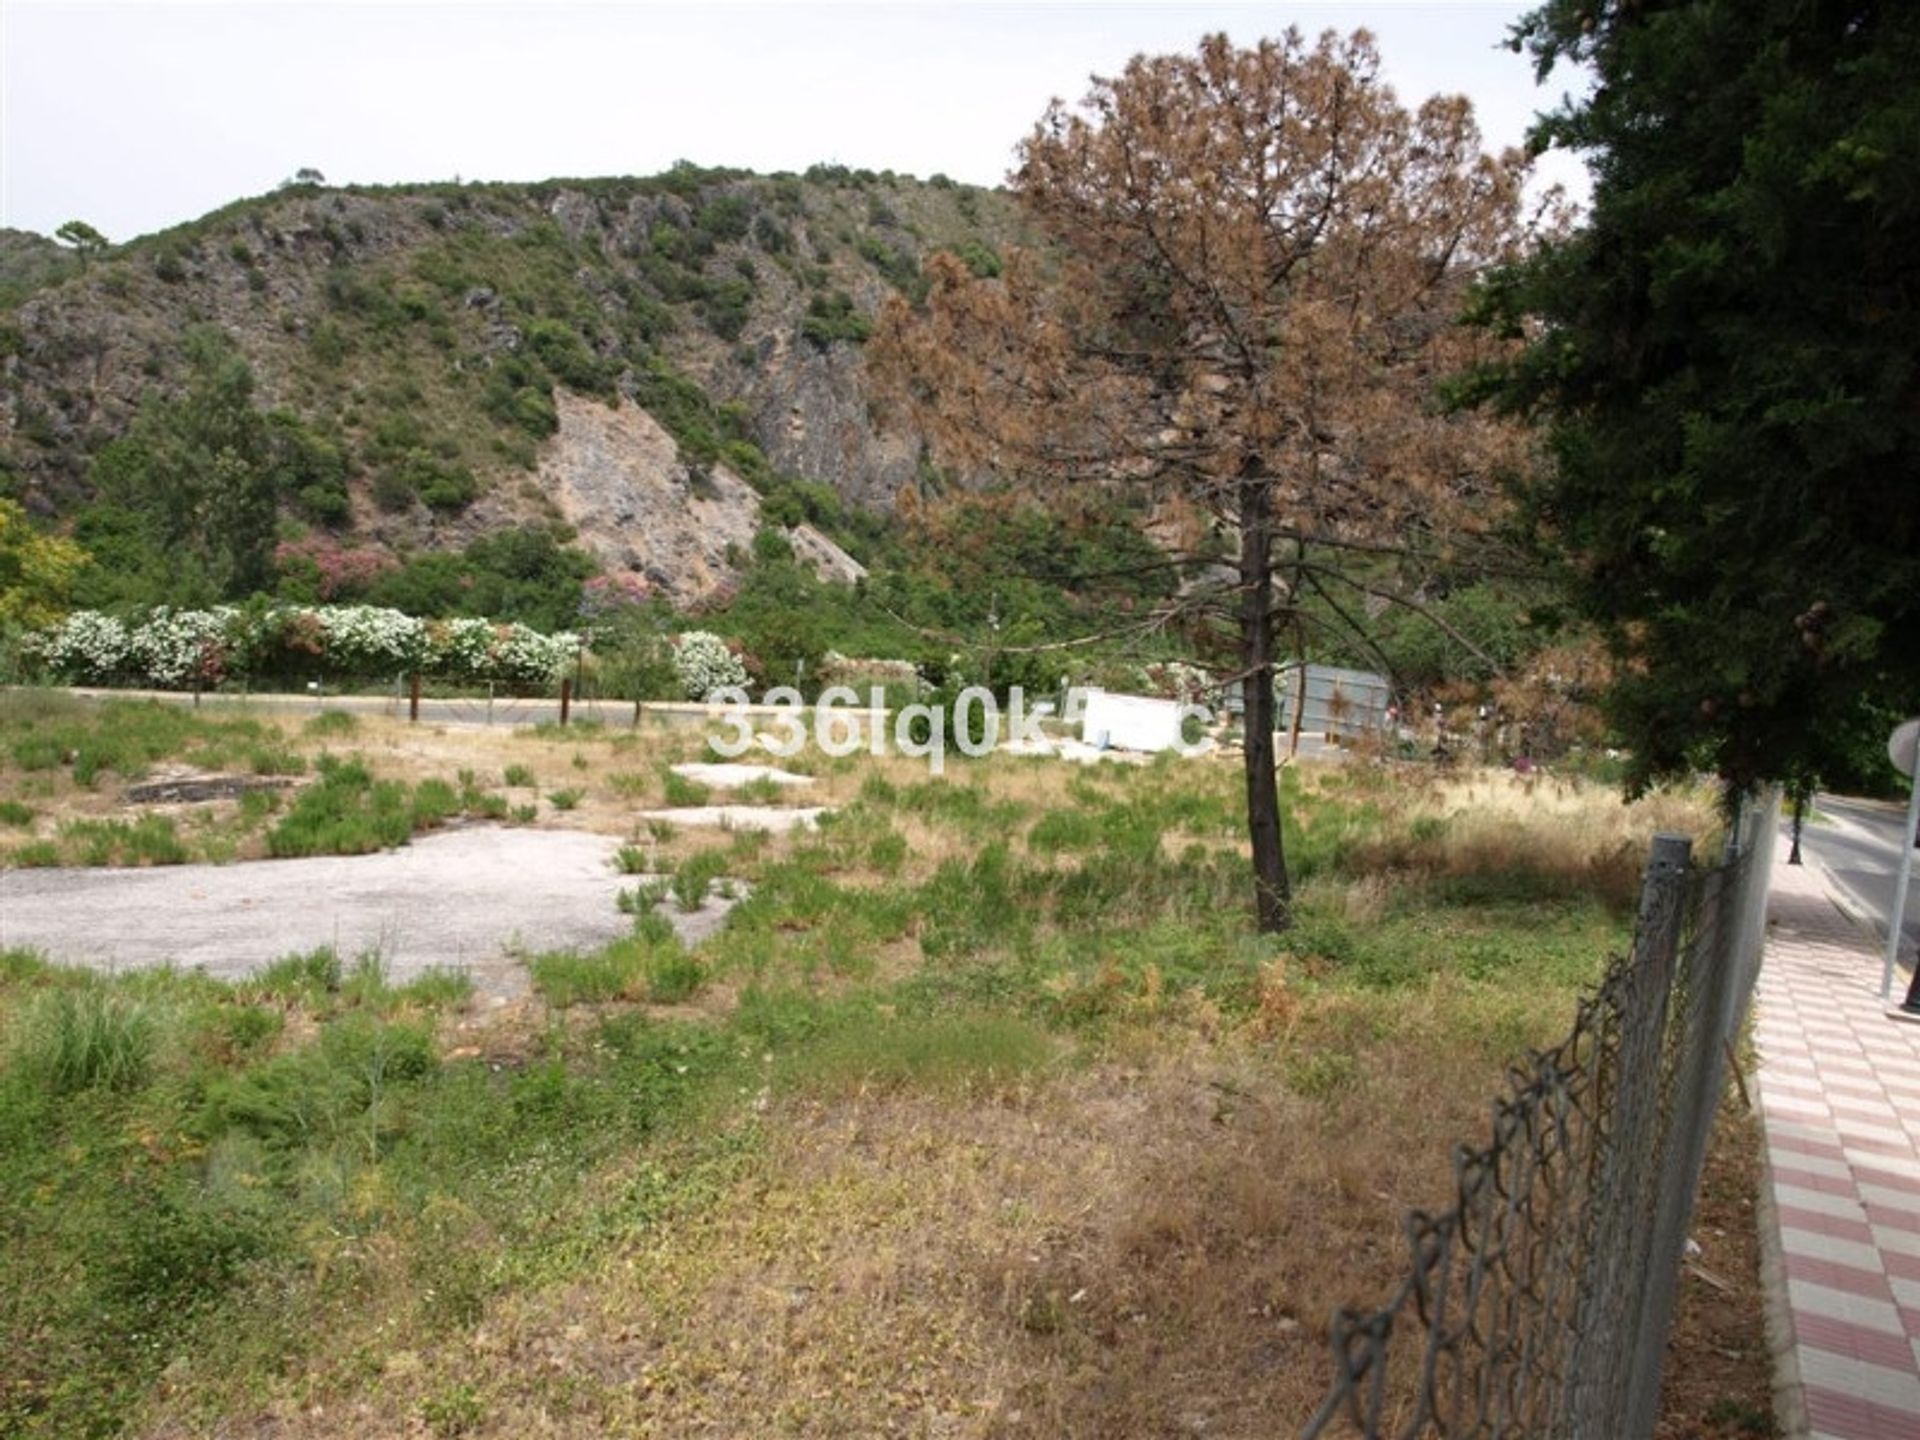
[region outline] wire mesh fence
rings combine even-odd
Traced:
[[[1333,1326],[1334,1381],[1302,1436],[1407,1440],[1469,1436],[1479,1440],[1646,1440],[1656,1420],[1663,1360],[1693,1203],[1729,1056],[1757,975],[1779,802],[1778,792],[1744,799],[1719,859],[1696,864],[1686,837],[1658,836],[1645,875],[1633,947],[1579,1005],[1567,1038],[1511,1072],[1509,1092],[1495,1102],[1489,1142],[1455,1148],[1453,1205],[1441,1213],[1413,1212],[1405,1222],[1408,1274],[1379,1310],[1339,1312]]]

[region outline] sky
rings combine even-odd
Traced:
[[[1050,98],[1084,95],[1089,74],[1115,74],[1132,54],[1189,51],[1203,34],[1223,30],[1241,44],[1286,29],[1372,29],[1402,100],[1460,91],[1473,99],[1490,147],[1519,144],[1534,112],[1556,104],[1567,81],[1536,88],[1529,61],[1500,47],[1509,25],[1529,5],[1488,0],[1355,0],[1346,4],[1194,3],[917,3],[709,0],[702,4],[543,0],[325,0],[0,0],[0,225],[46,232],[79,217],[119,241],[190,219],[239,197],[269,190],[305,166],[339,184],[653,174],[680,159],[766,171],[801,170],[819,161],[995,185]],[[1585,174],[1571,157],[1547,156],[1541,178],[1584,198]]]

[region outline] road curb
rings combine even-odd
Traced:
[[[1785,1254],[1773,1190],[1773,1170],[1767,1138],[1767,1119],[1764,1105],[1757,1105],[1761,1148],[1761,1170],[1754,1214],[1759,1252],[1759,1277],[1762,1291],[1764,1331],[1773,1369],[1772,1392],[1775,1432],[1780,1440],[1807,1440],[1810,1430],[1789,1295]]]

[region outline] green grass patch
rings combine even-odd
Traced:
[[[361,727],[360,719],[352,712],[330,708],[308,719],[302,727],[304,735],[317,739],[334,739],[350,737],[358,733]]]
[[[109,820],[75,820],[61,826],[61,843],[70,862],[87,867],[166,865],[182,864],[192,858],[186,845],[181,840],[172,817],[148,815],[133,821]]]
[[[661,779],[664,801],[669,807],[678,808],[700,807],[708,803],[710,796],[708,787],[678,774],[669,768],[661,770]]]
[[[672,874],[670,888],[679,910],[690,913],[702,907],[714,882],[724,874],[727,867],[727,855],[723,850],[711,849],[698,852],[681,861]]]
[[[341,854],[360,854],[395,847],[405,842],[415,828],[408,787],[397,781],[375,781],[362,762],[323,755],[318,762],[320,781],[302,791],[287,815],[267,833],[268,853],[279,858]]]
[[[55,1096],[96,1088],[124,1091],[137,1089],[148,1077],[156,1041],[156,1024],[150,1008],[139,1001],[98,986],[53,989],[37,995],[18,1018],[10,1064],[19,1077]]]
[[[750,805],[775,805],[781,801],[785,792],[783,786],[768,776],[758,776],[746,783],[735,792],[738,803]]]
[[[361,760],[322,755],[317,762],[318,782],[300,791],[290,810],[266,835],[269,853],[276,858],[361,854],[399,846],[417,831],[434,829],[463,814],[508,819],[504,798],[480,792],[471,785],[456,786],[437,778],[427,778],[411,788],[397,780],[376,780]]]
[[[781,1077],[794,1087],[832,1092],[918,1088],[941,1090],[1008,1087],[1042,1070],[1061,1052],[1056,1041],[1038,1025],[1021,1018],[987,1013],[901,1017],[882,1022],[841,1022],[791,1054]]]
[[[0,749],[20,771],[45,771],[68,767],[75,783],[92,787],[108,772],[124,779],[139,778],[160,760],[178,758],[210,771],[245,765],[259,773],[291,773],[270,768],[276,763],[291,763],[277,728],[249,718],[230,718],[172,703],[112,699],[94,703],[58,692],[18,690],[0,696]],[[256,757],[267,769],[253,767]]]

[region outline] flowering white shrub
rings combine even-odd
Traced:
[[[79,684],[105,684],[117,679],[126,668],[131,640],[126,626],[118,619],[93,611],[76,611],[30,639],[28,648],[42,660],[51,671]]]
[[[145,684],[162,689],[188,688],[197,682],[216,685],[225,672],[226,632],[235,612],[230,609],[202,610],[171,610],[162,606],[129,631],[126,664]]]
[[[160,609],[130,622],[89,610],[76,612],[30,639],[28,648],[55,674],[71,682],[175,688],[217,684],[225,678],[252,673],[372,678],[420,673],[467,681],[495,679],[530,688],[547,685],[573,664],[581,651],[580,637],[566,631],[547,636],[518,623],[500,624],[480,618],[425,622],[395,610],[369,606],[280,606],[244,612],[227,606],[204,611]]]
[[[422,668],[429,657],[425,623],[400,611],[379,607],[358,605],[318,607],[313,611],[319,618],[330,669],[353,674],[382,675],[409,673]]]
[[[580,651],[580,637],[567,631],[545,635],[517,623],[499,626],[492,654],[492,673],[517,684],[547,684],[574,662]]]
[[[705,631],[688,631],[674,637],[672,662],[677,682],[686,698],[702,701],[715,690],[724,687],[745,687],[748,677],[744,665],[721,637]]]
[[[492,621],[475,618],[456,618],[428,623],[427,634],[429,654],[426,668],[437,674],[452,676],[485,676],[489,674],[489,664],[495,641],[495,627]]]

